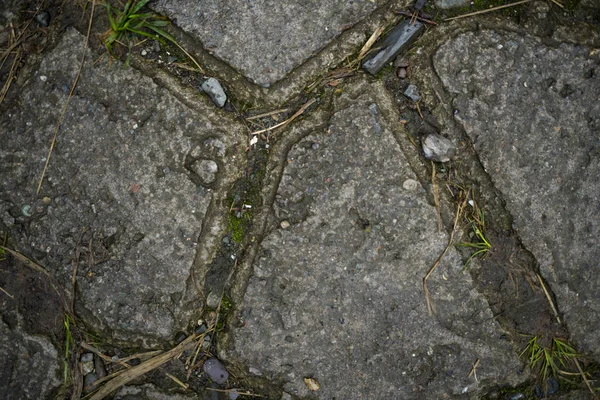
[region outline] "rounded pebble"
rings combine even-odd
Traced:
[[[204,371],[212,381],[218,384],[223,384],[228,380],[229,374],[227,370],[219,360],[215,358],[210,358],[205,361],[203,368]]]
[[[93,353],[85,353],[81,355],[80,360],[82,362],[89,362],[93,361]]]
[[[86,375],[85,374],[84,383],[84,388],[87,390],[89,390],[94,384],[98,379],[97,375],[94,373],[90,373]]]
[[[397,73],[398,78],[403,79],[405,79],[407,75],[407,71],[406,68],[398,68]]]
[[[403,188],[406,190],[414,191],[418,189],[419,185],[419,184],[416,180],[410,179],[408,179],[403,182]]]
[[[43,197],[42,199],[43,203],[47,205],[51,203],[52,199],[51,201],[51,198],[50,198],[46,196],[47,197]]]
[[[42,11],[36,15],[35,18],[36,23],[41,27],[47,27],[49,26],[51,17],[48,11]]]
[[[139,358],[134,358],[130,360],[129,359],[128,364],[132,366],[136,366],[140,364],[141,362]]]
[[[197,326],[195,330],[195,334],[200,335],[207,331],[207,326],[203,324]]]

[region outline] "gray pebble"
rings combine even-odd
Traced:
[[[85,390],[89,390],[99,378],[98,377],[95,373],[88,373],[90,374],[85,375],[84,382],[84,388]]]
[[[407,75],[407,70],[405,69],[407,68],[402,67],[398,68],[397,73],[398,78],[403,79],[405,79]]]
[[[218,384],[223,384],[227,381],[229,374],[227,370],[219,360],[215,358],[210,358],[205,361],[203,368],[204,371],[212,381]]]
[[[174,338],[175,343],[178,344],[179,344],[184,341],[187,337],[187,336],[184,332],[180,331],[178,332],[177,332]]]
[[[93,361],[94,354],[92,353],[85,353],[81,355],[80,360],[83,364],[85,362],[89,362]]]
[[[195,334],[200,335],[205,332],[207,331],[207,326],[204,324],[197,326],[195,330]]]
[[[395,61],[394,64],[395,67],[406,68],[409,66],[408,60],[405,58],[401,56],[398,56]]]
[[[103,361],[100,357],[96,355],[94,358],[94,369],[98,379],[104,378],[107,374],[107,372]]]
[[[213,78],[209,78],[208,80],[203,83],[201,87],[203,91],[207,94],[218,107],[224,107],[227,97],[221,85],[217,79]]]
[[[438,134],[430,134],[423,140],[422,145],[425,157],[431,160],[438,162],[448,162],[455,156],[456,152],[456,148],[452,142],[448,139]]]
[[[422,97],[418,94],[418,90],[415,84],[410,84],[407,88],[404,93],[404,95],[415,102],[419,101]]]
[[[191,166],[192,170],[199,176],[204,184],[209,184],[215,181],[216,177],[216,173],[218,172],[218,166],[216,162],[212,160],[196,160]]]
[[[36,23],[41,27],[48,27],[50,23],[50,19],[51,19],[49,12],[46,11],[42,11],[36,15],[34,19],[35,19]]]

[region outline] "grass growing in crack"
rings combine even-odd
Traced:
[[[549,346],[544,346],[541,342],[541,336],[533,336],[529,341],[527,345],[520,355],[521,358],[525,358],[530,369],[538,374],[541,382],[547,382],[547,379],[551,377],[573,384],[575,383],[572,378],[580,376],[592,394],[596,394],[588,379],[588,373],[584,372],[579,361],[582,356],[567,340],[560,338],[553,338]]]
[[[467,218],[473,230],[475,242],[465,242],[457,244],[457,246],[471,248],[475,250],[469,257],[463,266],[463,270],[467,268],[471,261],[478,256],[485,256],[492,246],[490,242],[485,235],[485,217],[484,213],[477,205],[474,201],[472,201],[473,211],[470,217]]]
[[[175,43],[175,39],[172,36],[162,29],[169,24],[169,21],[151,12],[143,13],[139,11],[151,0],[141,0],[133,1],[129,0],[122,11],[112,7],[109,3],[105,3],[110,24],[110,29],[106,31],[103,37],[103,42],[110,54],[114,56],[113,47],[114,43],[123,43],[125,38],[130,45],[132,35],[136,35],[158,40],[164,43],[164,39]]]
[[[64,383],[65,387],[67,384],[69,373],[69,364],[71,348],[74,343],[73,336],[71,330],[71,325],[74,325],[74,321],[72,317],[65,313],[65,317],[63,322],[65,330],[65,346],[64,369]]]

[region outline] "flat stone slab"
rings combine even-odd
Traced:
[[[193,0],[159,0],[151,7],[173,19],[176,24],[199,40],[207,50],[228,63],[253,82],[264,86],[268,86],[282,79],[293,69],[297,67],[332,41],[343,31],[367,16],[376,9],[377,5],[384,4],[385,0],[358,0],[354,1],[340,0],[317,1],[295,0],[282,2],[278,0],[209,0],[200,2]]]
[[[292,224],[273,231],[263,240],[239,315],[241,325],[233,333],[235,349],[230,355],[233,361],[240,359],[249,366],[250,372],[285,382],[284,390],[298,396],[310,396],[304,378],[316,379],[321,388],[313,393],[319,398],[374,398],[414,399],[472,395],[491,385],[515,383],[520,364],[483,298],[474,288],[469,275],[461,272],[463,263],[453,248],[449,251],[429,283],[437,315],[429,317],[421,280],[448,243],[448,234],[438,233],[435,208],[426,201],[426,192],[417,180],[393,134],[392,125],[385,119],[392,104],[381,100],[383,90],[380,83],[370,84],[359,82],[361,96],[355,100],[346,95],[338,99],[327,129],[321,130],[297,143],[289,152],[274,206],[276,217]],[[480,360],[476,381],[469,373],[476,359]]]
[[[69,291],[74,265],[79,261],[76,311],[87,323],[119,340],[142,340],[142,345],[170,338],[174,330],[188,321],[177,316],[185,306],[183,299],[202,224],[213,193],[212,185],[194,171],[194,163],[211,161],[212,180],[219,178],[241,127],[223,113],[218,113],[210,101],[199,93],[199,109],[192,109],[142,74],[115,61],[94,62],[97,57],[90,53],[66,113],[40,194],[36,197],[36,187],[44,166],[55,125],[80,63],[83,36],[72,29],[66,32],[57,47],[46,56],[20,97],[21,107],[15,106],[0,117],[0,137],[3,144],[0,150],[0,227],[22,246],[20,250],[47,268]]]
[[[462,34],[441,46],[434,58],[434,65],[446,89],[455,97],[456,117],[471,139],[487,171],[502,194],[524,244],[537,257],[543,277],[548,280],[557,299],[559,309],[579,350],[600,356],[600,247],[597,242],[600,235],[600,186],[597,181],[600,174],[600,80],[598,76],[599,56],[586,47],[563,44],[551,48],[531,36],[486,31]]]

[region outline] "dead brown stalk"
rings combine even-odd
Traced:
[[[81,60],[79,68],[61,112],[55,127],[54,133],[43,170],[37,187],[36,194],[39,194],[49,163],[56,141],[60,127],[70,101],[83,69],[88,48],[88,44],[91,31],[93,18],[95,10],[95,6],[96,0],[92,0],[92,5],[87,32],[84,42]]]
[[[430,294],[427,283],[429,278],[437,268],[445,255],[453,243],[454,237],[458,223],[459,218],[462,214],[467,201],[467,196],[463,199],[461,193],[461,197],[458,202],[453,227],[449,238],[448,243],[441,255],[439,256],[423,279],[423,288],[425,293],[427,308],[429,315],[432,316],[435,312],[434,307],[432,303]]]
[[[504,5],[494,7],[484,10],[482,10],[465,14],[450,18],[445,19],[444,21],[450,21],[468,17],[487,13],[502,9],[511,7],[530,2],[531,0],[523,0]]]
[[[313,104],[316,100],[314,97],[298,109],[298,111],[288,119],[280,123],[268,128],[257,131],[252,132],[251,135],[257,135],[266,132],[271,131],[278,128],[286,126],[302,114],[303,114],[305,110]]]

